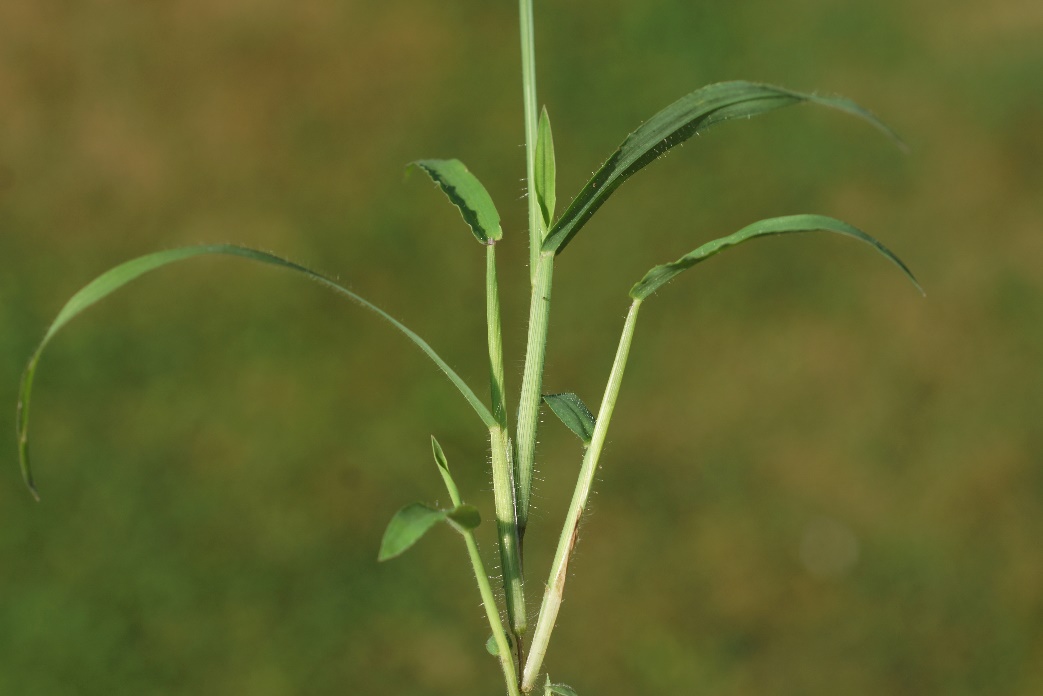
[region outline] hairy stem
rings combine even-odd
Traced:
[[[517,454],[515,465],[518,506],[519,535],[523,539],[527,523],[535,457],[536,442],[541,399],[547,337],[550,311],[554,256],[553,252],[538,254],[535,281],[531,294],[527,345],[518,415],[517,438]]]
[[[468,530],[462,530],[470,559],[491,631],[496,644],[509,696],[520,696],[516,667],[499,613],[493,592],[473,533]],[[451,477],[445,474],[444,480],[454,507],[462,506],[462,499]]]
[[[533,472],[549,315],[554,256],[540,253],[546,231],[544,221],[535,192],[535,155],[538,136],[533,7],[533,0],[519,0],[526,148],[526,162],[530,243],[530,270],[531,292],[529,325],[523,381],[519,407],[515,467],[516,497],[518,504],[519,539],[523,541],[527,522]]]
[[[490,442],[497,521],[497,527],[503,574],[503,581],[509,621],[517,638],[526,630],[526,618],[523,575],[517,513],[515,481],[512,459],[512,448],[507,430],[501,326],[495,254],[495,244],[489,244],[487,248],[487,324],[492,411],[498,425],[490,428]]]
[[[527,629],[524,593],[524,584],[520,556],[519,530],[516,520],[513,469],[511,458],[511,446],[506,431],[498,425],[490,428],[490,449],[492,457],[495,509],[504,588],[509,622],[517,638],[524,634]]]
[[[580,520],[588,500],[598,463],[617,398],[632,341],[641,300],[634,299],[627,316],[596,421],[591,441],[585,453],[577,484],[558,545],[523,674],[522,691],[528,693],[534,686],[543,662],[561,603],[568,565],[575,544]]]
[[[468,531],[464,535],[472,565],[478,584],[483,604],[496,646],[509,696],[520,696],[518,679],[514,658],[501,621],[493,593],[473,533]]]

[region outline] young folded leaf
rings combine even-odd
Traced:
[[[552,133],[548,113],[544,106],[539,120],[535,153],[535,160],[534,185],[538,203],[542,213],[546,231],[551,228],[556,201],[556,161]]]
[[[502,238],[502,232],[499,215],[491,198],[486,189],[461,161],[454,159],[445,160],[435,159],[426,159],[414,162],[409,166],[416,166],[428,174],[438,185],[450,200],[460,211],[464,220],[470,227],[477,240],[483,244],[490,244]]]
[[[449,365],[420,337],[397,320],[365,299],[321,274],[277,256],[250,248],[232,245],[202,245],[169,250],[140,257],[116,266],[92,281],[75,293],[60,311],[43,338],[22,376],[17,411],[17,430],[20,464],[24,480],[34,497],[39,498],[34,482],[29,458],[28,435],[30,404],[34,377],[42,352],[58,331],[87,308],[143,274],[175,262],[202,255],[226,255],[235,256],[295,271],[316,282],[348,298],[385,319],[414,343],[442,370],[476,411],[487,427],[495,425],[496,421],[488,409]]]
[[[923,289],[905,264],[879,241],[855,227],[837,219],[825,216],[804,214],[772,218],[759,221],[745,227],[731,235],[706,243],[674,262],[654,267],[630,290],[630,297],[642,301],[680,273],[727,248],[737,245],[756,237],[821,230],[833,232],[860,240],[870,245],[896,265],[923,295]]]
[[[435,460],[454,506],[461,506],[461,500],[457,486],[450,473],[447,459],[440,445],[433,435],[431,437],[432,449]]]
[[[595,425],[595,418],[581,399],[575,393],[545,394],[543,399],[562,422],[567,427],[579,437],[585,446],[591,442]]]
[[[773,86],[741,81],[733,81],[706,86],[683,97],[655,115],[627,137],[616,151],[588,182],[553,227],[544,242],[542,251],[560,253],[597,210],[624,181],[652,161],[662,156],[672,148],[717,123],[732,119],[757,115],[790,105],[809,102],[833,108],[864,119],[901,144],[896,134],[872,114],[848,99],[805,94]]]
[[[469,505],[460,505],[450,510],[437,510],[420,503],[413,503],[399,510],[393,517],[386,528],[381,544],[377,561],[384,561],[402,554],[412,546],[436,524],[445,521],[462,533],[472,530],[480,525],[480,517],[477,509]]]

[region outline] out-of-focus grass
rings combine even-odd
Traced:
[[[567,199],[629,129],[686,90],[719,79],[748,78],[849,95],[886,117],[913,145],[904,158],[873,132],[833,115],[800,110],[719,128],[636,177],[559,262],[547,384],[597,401],[631,285],[647,268],[764,215],[811,211],[840,216],[881,237],[913,266],[930,293],[922,301],[883,263],[830,238],[769,241],[710,263],[662,292],[643,320],[547,669],[587,694],[1039,694],[1043,688],[1043,427],[1043,195],[1043,15],[1037,1],[832,3],[820,0],[718,4],[666,2],[554,2],[537,7],[540,93],[555,122],[561,198]],[[55,343],[40,373],[33,430],[43,503],[35,506],[19,484],[13,436],[0,451],[0,694],[400,694],[487,693],[498,681],[462,549],[449,534],[433,537],[406,560],[375,565],[381,526],[402,503],[441,495],[427,440],[435,431],[454,463],[463,490],[491,518],[483,432],[451,387],[399,338],[366,314],[290,277],[216,259],[161,273],[93,310]],[[402,164],[422,156],[459,156],[487,183],[505,219],[502,287],[510,389],[516,399],[526,302],[522,143],[514,6],[479,1],[62,3],[57,0],[0,3],[0,403],[14,406],[18,371],[62,301],[91,276],[128,256],[183,243],[232,240],[275,250],[335,274],[418,329],[477,387],[484,383],[481,260],[455,217],[419,179],[402,183]],[[548,421],[541,439],[541,479],[527,541],[531,594],[537,597],[581,454],[570,436]],[[218,285],[215,264],[235,267]]]

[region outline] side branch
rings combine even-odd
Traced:
[[[632,341],[641,300],[634,299],[628,313],[598,414],[591,442],[586,451],[575,491],[559,541],[533,637],[528,659],[523,670],[522,691],[528,693],[533,689],[544,659],[562,600],[568,565],[576,540],[579,522],[588,500],[598,463],[617,398]]]

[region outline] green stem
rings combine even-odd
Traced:
[[[531,644],[528,658],[523,671],[522,691],[526,693],[532,690],[542,664],[561,603],[568,565],[576,540],[579,522],[588,500],[598,463],[618,394],[632,341],[641,300],[634,299],[628,313],[595,424],[593,435],[584,457],[576,488],[560,538]]]
[[[460,530],[465,541],[486,614],[498,652],[509,696],[520,696],[516,669],[513,657],[497,607],[494,595],[473,533],[468,530]],[[457,488],[451,477],[446,473],[443,477],[453,505],[457,507],[463,503]]]
[[[545,356],[554,255],[544,256],[540,251],[545,233],[543,217],[539,207],[535,189],[535,153],[538,136],[533,0],[519,0],[519,5],[526,148],[526,166],[529,220],[530,278],[532,289],[525,363],[518,415],[517,450],[515,465],[516,497],[518,504],[519,539],[523,541],[528,517]]]
[[[473,533],[467,531],[464,535],[473,568],[478,584],[483,604],[497,649],[509,696],[520,696],[518,678],[513,656],[497,608],[492,590]]]
[[[494,499],[504,588],[509,621],[515,634],[520,637],[527,629],[524,595],[524,586],[520,558],[520,547],[513,492],[514,491],[513,470],[510,459],[510,444],[506,431],[495,425],[490,430],[490,447],[494,480]]]
[[[536,87],[533,6],[532,0],[519,0],[520,27],[526,146],[526,168],[529,215],[530,249],[530,279],[534,282],[539,252],[543,241],[543,232],[542,216],[535,193],[535,153],[538,124],[538,113]]]
[[[526,354],[520,398],[517,432],[517,455],[515,465],[517,491],[519,535],[523,540],[527,523],[535,457],[536,441],[541,400],[553,276],[554,253],[540,253],[537,258],[535,282],[532,288]]]
[[[504,375],[501,328],[495,255],[495,246],[491,244],[487,246],[487,321],[489,360],[493,413],[498,424],[489,428],[497,528],[508,616],[512,629],[518,638],[524,633],[527,627],[517,512],[514,470],[512,462],[512,449],[506,426],[506,409],[504,401]]]

